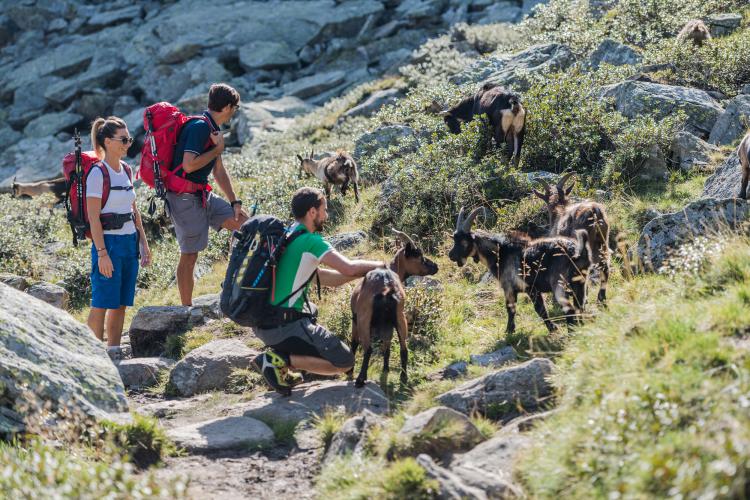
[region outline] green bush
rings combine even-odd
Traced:
[[[105,422],[103,426],[106,435],[112,439],[116,445],[126,451],[127,456],[138,468],[146,468],[152,465],[160,463],[165,455],[170,455],[176,452],[176,448],[159,425],[156,419],[134,414],[132,423],[122,424],[111,422]]]

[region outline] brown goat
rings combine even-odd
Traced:
[[[43,194],[49,192],[53,193],[56,198],[56,203],[62,202],[65,196],[66,188],[66,181],[64,177],[60,177],[52,180],[29,183],[20,183],[16,182],[14,177],[12,184],[12,193],[13,197],[22,198],[32,198]]]
[[[741,167],[742,177],[741,185],[739,197],[743,199],[747,199],[747,190],[748,180],[750,176],[750,132],[747,133],[739,145],[737,150]]]
[[[356,163],[352,156],[344,151],[337,151],[334,155],[326,157],[316,161],[313,157],[314,154],[312,150],[308,158],[304,158],[298,154],[297,157],[300,162],[300,168],[304,171],[323,182],[326,195],[330,200],[331,190],[331,185],[336,185],[341,186],[341,194],[345,195],[350,182],[352,184],[355,196],[355,201],[359,203],[358,190],[359,177]]]
[[[401,362],[401,383],[407,383],[407,372],[408,350],[407,345],[408,327],[404,308],[405,292],[402,285],[409,276],[422,276],[435,274],[438,270],[438,266],[424,256],[422,252],[406,234],[393,230],[402,241],[403,245],[397,252],[387,269],[376,269],[368,272],[352,293],[351,301],[352,319],[352,342],[351,351],[354,356],[358,347],[362,345],[364,355],[361,369],[355,383],[355,387],[363,387],[366,380],[372,348],[371,340],[379,338],[384,357],[383,372],[385,378],[389,369],[390,347],[394,328],[398,331]],[[354,368],[348,374],[352,379]]]
[[[601,274],[598,301],[602,303],[606,302],[606,290],[610,272],[609,263],[610,256],[608,243],[609,239],[609,225],[605,209],[601,204],[591,201],[585,201],[573,203],[568,197],[573,187],[573,183],[566,188],[565,183],[575,172],[571,172],[564,175],[555,186],[550,186],[546,181],[541,180],[545,190],[545,194],[533,189],[534,194],[545,202],[547,206],[549,219],[549,232],[550,236],[560,235],[570,237],[575,237],[576,230],[582,229],[586,231],[591,249],[591,264],[600,270]]]
[[[691,40],[694,46],[702,46],[704,42],[712,39],[709,29],[701,19],[694,19],[687,22],[678,34],[677,39],[681,41]]]

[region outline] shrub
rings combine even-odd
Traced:
[[[134,413],[132,423],[122,424],[111,422],[104,422],[103,427],[106,434],[120,447],[125,450],[128,457],[138,468],[145,468],[160,462],[165,455],[170,455],[176,452],[176,448],[159,425],[157,420]]]
[[[431,362],[437,354],[440,337],[440,327],[444,314],[442,291],[430,289],[424,286],[419,285],[407,288],[405,311],[408,320],[409,340],[410,350],[417,351],[416,355],[421,362]]]
[[[347,417],[345,413],[339,411],[335,411],[327,408],[322,415],[314,415],[313,424],[318,432],[326,450],[327,450],[334,436],[341,428]]]
[[[382,488],[386,494],[385,497],[392,499],[401,499],[405,498],[414,499],[430,499],[434,497],[439,489],[439,485],[436,480],[431,480],[427,478],[425,470],[412,458],[408,458],[394,462],[384,471],[382,482]]]

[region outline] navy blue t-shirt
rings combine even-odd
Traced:
[[[185,152],[190,152],[198,156],[216,147],[212,144],[206,148],[206,144],[210,143],[209,137],[212,130],[210,126],[203,120],[192,120],[185,125],[180,132],[175,150],[172,168],[173,169],[182,163],[183,157]],[[215,158],[199,170],[189,173],[184,177],[189,181],[201,184],[208,183],[208,178],[215,164]],[[220,129],[213,120],[207,111],[203,113],[208,119],[215,130]]]

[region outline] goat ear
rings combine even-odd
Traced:
[[[296,156],[300,162],[304,162],[304,160],[301,155],[297,154]]]
[[[575,184],[575,179],[566,190],[565,188],[565,194],[568,195],[571,193]]]

